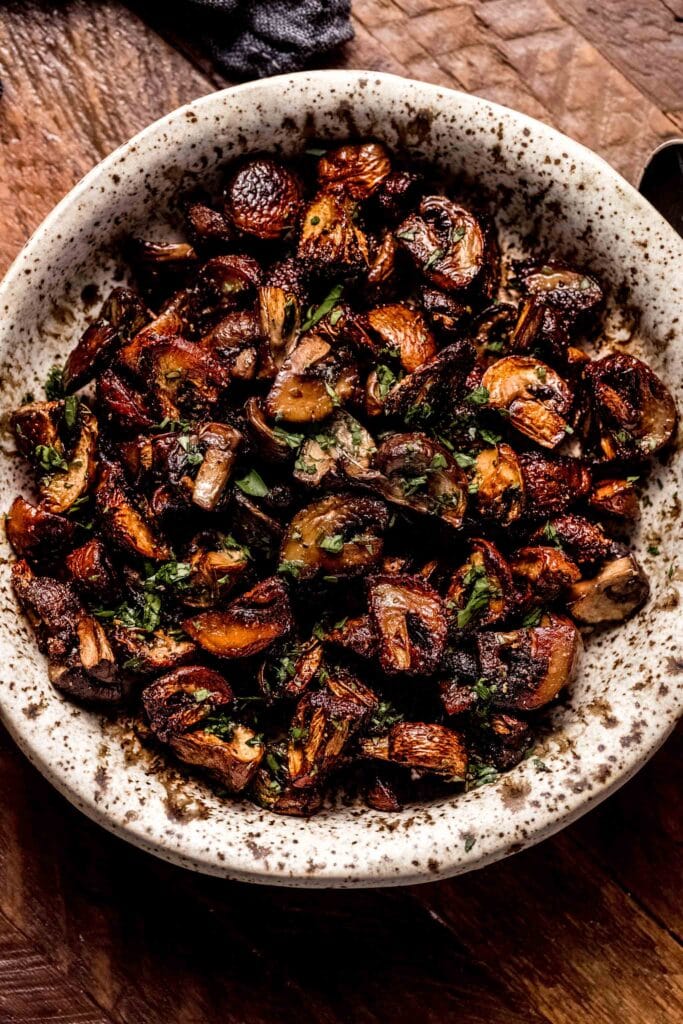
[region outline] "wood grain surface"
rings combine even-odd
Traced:
[[[102,831],[59,798],[0,731],[0,1021],[4,1024],[36,1022],[144,1024],[262,1023],[278,1021],[497,1024],[676,1024],[683,1018],[681,859],[683,836],[677,796],[682,734],[678,733],[639,775],[605,804],[553,840],[484,871],[447,882],[389,891],[311,893],[251,887],[200,877],[156,861]],[[393,71],[473,91],[546,120],[596,149],[633,180],[652,146],[683,129],[683,13],[680,0],[487,0],[359,0],[353,5],[356,39],[326,63]],[[6,2],[0,9],[0,211],[0,269],[5,269],[27,236],[71,185],[101,157],[152,119],[224,82],[219,72],[146,7],[73,1],[68,3]]]

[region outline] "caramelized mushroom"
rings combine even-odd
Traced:
[[[593,523],[579,515],[567,514],[550,520],[531,537],[532,542],[544,545],[552,543],[560,547],[582,568],[592,568],[614,555],[619,547],[605,533],[600,524]]]
[[[320,809],[322,802],[322,794],[320,789],[314,786],[303,788],[293,786],[289,777],[287,745],[283,743],[270,745],[253,782],[252,793],[253,798],[259,806],[277,813],[302,817],[312,815]]]
[[[435,195],[423,198],[417,214],[410,214],[395,231],[395,236],[411,256],[415,264],[435,286],[447,292],[457,292],[475,289],[491,298],[498,275],[498,257],[497,246],[490,230],[468,210],[443,196]]]
[[[36,450],[40,445],[46,448],[54,448],[58,454],[63,455],[64,447],[59,434],[59,426],[64,410],[64,401],[51,401],[49,402],[34,402],[23,405],[11,414],[10,421],[16,440],[18,450],[28,458],[34,459]]]
[[[420,312],[400,303],[396,303],[371,309],[367,314],[367,321],[372,332],[378,338],[380,346],[387,349],[398,356],[405,371],[411,373],[433,357],[436,353],[435,341]]]
[[[119,592],[119,584],[104,545],[98,538],[92,538],[68,554],[65,560],[65,567],[75,586],[83,596],[99,600],[115,598]]]
[[[60,560],[64,551],[71,543],[75,530],[74,522],[63,516],[54,514],[31,504],[22,497],[17,497],[10,508],[6,521],[6,530],[7,538],[18,557],[28,559],[32,562],[50,564]]]
[[[318,161],[318,182],[325,191],[343,193],[356,200],[366,199],[376,191],[391,171],[391,162],[385,149],[380,143],[366,143],[355,145],[345,145],[330,151]]]
[[[198,200],[188,203],[185,212],[187,230],[195,246],[211,247],[225,245],[233,240],[234,233],[228,221],[224,215],[206,203]]]
[[[245,548],[225,538],[221,545],[217,538],[212,545],[209,539],[204,547],[201,537],[194,541],[187,556],[187,563],[191,569],[187,584],[181,595],[183,603],[189,607],[198,608],[209,608],[214,606],[233,589],[243,577],[249,566],[249,556]]]
[[[85,496],[93,483],[96,471],[96,453],[98,433],[97,419],[84,403],[79,403],[74,426],[79,432],[67,463],[58,466],[54,472],[50,472],[40,481],[41,505],[49,512],[57,514],[70,509],[77,501]]]
[[[167,672],[191,661],[197,656],[197,647],[187,636],[179,638],[159,628],[150,633],[144,633],[115,621],[109,631],[113,645],[123,660],[122,667],[125,671],[142,676],[156,674],[160,672]]]
[[[298,703],[290,728],[288,752],[288,772],[291,783],[295,788],[305,788],[318,785],[336,766],[344,754],[350,741],[368,715],[368,708],[358,701],[336,697],[329,692],[318,691],[305,694]]]
[[[344,410],[337,410],[324,431],[305,440],[295,463],[294,478],[309,486],[319,486],[324,483],[338,482],[345,477],[352,480],[369,481],[376,475],[371,468],[372,459],[376,451],[374,440],[367,430],[353,417]]]
[[[543,604],[553,602],[573,583],[581,579],[581,573],[577,566],[563,551],[556,547],[540,546],[519,548],[510,559],[510,565],[515,582],[524,590],[526,603]]]
[[[567,457],[555,457],[551,460],[538,452],[522,452],[518,457],[521,468],[526,501],[526,510],[529,515],[535,517],[546,517],[559,514],[588,494],[591,486],[591,472],[579,459]]]
[[[477,511],[483,519],[493,522],[502,527],[507,527],[520,520],[525,504],[525,485],[519,458],[512,448],[506,444],[500,444],[495,447],[483,449],[476,457],[474,475],[476,489],[475,496]]]
[[[223,423],[208,423],[201,428],[198,435],[200,449],[203,457],[194,480],[192,492],[192,502],[204,511],[211,511],[216,508],[228,482],[242,441],[242,435],[235,428]]]
[[[605,478],[594,485],[589,497],[589,505],[592,510],[603,516],[620,520],[634,521],[640,517],[640,507],[637,492],[632,479],[610,478]]]
[[[458,628],[463,629],[474,626],[478,628],[501,623],[510,613],[513,588],[510,567],[499,551],[491,542],[479,538],[472,540],[468,559],[453,575],[446,596],[447,606],[452,613]]]
[[[268,363],[272,365],[274,372],[280,369],[285,358],[290,353],[296,342],[300,327],[300,312],[298,299],[294,293],[286,291],[282,288],[269,285],[260,288],[258,293],[261,335],[266,339]],[[259,376],[265,376],[263,366]]]
[[[297,177],[279,161],[268,157],[254,157],[245,161],[231,177],[225,189],[225,212],[234,226],[240,231],[262,239],[270,240],[279,238],[293,225],[301,203],[301,188]]]
[[[494,713],[489,716],[488,729],[482,729],[477,737],[477,753],[483,764],[491,764],[499,771],[508,771],[522,761],[533,744],[533,733],[528,723],[519,717],[504,713]]]
[[[375,499],[346,494],[328,496],[307,506],[295,515],[285,533],[280,554],[281,569],[287,568],[298,578],[309,579],[315,576],[331,576],[335,578],[350,578],[363,573],[380,559],[383,546],[382,534],[388,523],[388,512],[384,503]]]
[[[381,490],[384,497],[390,502],[426,514],[437,516],[455,528],[461,527],[467,504],[467,479],[449,452],[437,442],[420,433],[393,434],[380,445],[374,463],[382,475]]]
[[[345,404],[354,394],[358,385],[357,369],[343,350],[332,351],[332,345],[315,335],[308,335],[302,339],[283,364],[266,399],[265,408],[268,415],[274,419],[296,424],[320,422],[328,417],[338,405]]]
[[[63,380],[66,393],[76,391],[93,378],[99,369],[105,365],[112,358],[120,342],[119,335],[112,325],[103,319],[98,319],[88,326],[75,347],[68,356],[63,369]]]
[[[560,312],[571,320],[575,320],[598,309],[603,300],[603,294],[599,284],[594,278],[580,271],[574,270],[556,261],[550,261],[541,265],[532,262],[520,263],[517,268],[517,278],[524,293],[531,296],[539,296],[545,304]]]
[[[584,376],[589,390],[592,410],[603,456],[607,459],[649,456],[658,452],[672,439],[677,423],[677,414],[673,399],[667,388],[646,364],[626,353],[616,353],[586,365]]]
[[[181,419],[181,411],[204,412],[216,404],[229,385],[230,376],[227,370],[207,351],[196,344],[180,339],[167,342],[160,342],[143,352],[142,363],[150,375],[150,382],[160,417],[175,420]]]
[[[102,422],[124,433],[133,433],[150,429],[156,424],[142,394],[115,372],[107,369],[97,378],[96,391],[98,410]]]
[[[274,577],[263,580],[246,593],[234,601],[224,611],[208,611],[183,621],[183,629],[205,650],[219,657],[236,658],[251,656],[264,650],[291,630],[292,619],[287,590],[280,579]]]
[[[287,642],[270,652],[260,668],[258,677],[259,687],[266,700],[271,701],[285,697],[299,697],[313,681],[321,665],[323,651],[321,643],[315,636],[304,643],[296,642]]]
[[[264,756],[265,746],[254,730],[237,723],[222,726],[219,734],[208,729],[199,729],[171,737],[169,745],[178,758],[189,765],[203,769],[231,793],[240,793],[250,784]]]
[[[216,671],[200,666],[184,666],[167,673],[145,688],[142,694],[142,700],[151,729],[160,740],[167,742],[176,736],[181,735],[206,719],[217,710],[230,706],[233,701],[232,689],[222,675]]]
[[[567,608],[575,620],[583,624],[590,625],[619,622],[627,618],[643,605],[649,595],[649,585],[645,574],[634,556],[629,553],[605,563],[595,577],[575,583],[569,589],[567,600]]]
[[[447,629],[447,621],[443,601],[431,586],[411,576],[385,575],[372,578],[368,587],[368,600],[373,627],[379,641],[379,658],[382,669],[388,674],[428,675],[436,669],[445,648]]]
[[[343,619],[329,631],[325,633],[324,642],[352,654],[368,659],[374,658],[377,653],[378,647],[377,637],[369,615],[365,615],[357,617]]]
[[[555,448],[569,432],[569,425],[566,418],[572,406],[572,394],[566,382],[550,367],[534,358],[526,356],[508,356],[497,361],[485,371],[481,383],[488,393],[488,403],[490,408],[502,411],[508,415],[511,425],[543,447]]]
[[[171,557],[171,550],[161,539],[157,538],[141,513],[133,504],[126,487],[121,469],[113,463],[101,463],[99,477],[95,492],[95,507],[104,533],[118,546],[131,553],[156,561],[165,561]]]
[[[443,406],[447,407],[463,394],[465,387],[465,382],[474,362],[475,354],[473,346],[467,341],[457,341],[440,352],[432,359],[404,378],[389,391],[384,407],[387,414],[418,420],[431,408]]]
[[[335,270],[344,274],[360,271],[368,267],[368,245],[366,236],[354,221],[354,204],[346,197],[324,192],[317,195],[307,206],[301,219],[301,231],[296,255],[308,266]]]
[[[244,381],[251,380],[256,376],[259,352],[262,341],[261,329],[258,317],[253,310],[236,310],[226,314],[201,337],[198,343],[200,347],[215,356],[222,363],[226,365],[231,378]]]
[[[463,734],[439,724],[418,722],[401,722],[392,726],[386,736],[363,738],[359,745],[362,756],[377,758],[415,769],[419,769],[455,781],[464,781],[469,763]]]
[[[475,635],[482,673],[492,693],[493,702],[496,707],[530,711],[551,702],[573,677],[581,647],[581,640],[577,629],[569,619],[551,612],[542,618],[539,626],[522,628],[507,632],[482,632]]]

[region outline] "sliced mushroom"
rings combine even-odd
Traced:
[[[392,434],[380,445],[375,460],[375,466],[382,475],[381,492],[388,501],[421,513],[439,517],[451,526],[457,528],[461,526],[467,505],[467,478],[448,451],[437,442],[420,433]]]
[[[475,635],[482,673],[491,692],[494,706],[505,709],[534,710],[552,701],[571,680],[576,668],[581,647],[580,635],[575,625],[566,617],[550,613],[542,618],[539,625],[506,632],[482,632]]]
[[[321,643],[315,636],[304,642],[286,642],[268,654],[259,671],[258,679],[261,692],[268,701],[300,696],[312,683],[321,665],[323,649]]]
[[[65,550],[72,541],[75,530],[75,523],[62,515],[56,515],[40,507],[36,507],[21,497],[17,497],[10,508],[6,521],[6,530],[7,538],[18,557],[47,565],[60,561]]]
[[[324,642],[352,654],[368,659],[373,659],[378,652],[378,640],[369,615],[365,615],[357,617],[346,618],[325,633]]]
[[[480,538],[472,539],[468,559],[452,576],[446,597],[447,605],[459,629],[500,624],[511,613],[513,588],[510,566],[493,543]]]
[[[592,510],[603,516],[620,520],[634,521],[640,517],[640,506],[637,492],[633,480],[620,478],[605,478],[594,485],[589,497],[589,505]]]
[[[514,715],[503,713],[492,713],[488,720],[488,728],[480,730],[477,736],[476,748],[478,756],[483,764],[492,764],[497,771],[507,771],[521,762],[533,745],[534,739],[532,730],[526,721]]]
[[[192,543],[185,559],[191,568],[186,587],[181,594],[183,604],[193,608],[209,608],[214,606],[223,598],[241,581],[249,566],[249,556],[245,548],[225,538],[222,544],[218,538],[204,538],[200,535]]]
[[[334,697],[356,703],[369,712],[375,712],[379,707],[379,699],[376,693],[349,670],[340,666],[333,666],[325,673],[325,687]]]
[[[151,633],[143,633],[114,621],[109,632],[113,645],[122,659],[122,668],[134,675],[146,676],[166,672],[186,664],[197,657],[197,647],[188,637],[178,637],[159,628]]]
[[[529,261],[516,266],[517,278],[524,293],[531,296],[540,296],[546,305],[559,311],[571,320],[575,320],[586,314],[595,312],[603,303],[603,292],[596,279],[581,271],[574,270],[556,261],[540,264]]]
[[[240,491],[235,491],[234,498],[233,526],[237,535],[247,545],[267,558],[273,556],[279,548],[284,530],[282,523],[261,508]]]
[[[107,370],[97,377],[96,395],[98,411],[101,421],[110,427],[127,434],[151,429],[155,424],[155,419],[152,415],[142,394],[118,374],[111,370]]]
[[[352,480],[367,481],[376,476],[371,464],[376,450],[374,439],[361,423],[344,410],[337,410],[323,433],[316,434],[304,441],[295,464],[294,478],[310,487],[340,481],[345,478]]]
[[[468,759],[465,741],[461,733],[439,724],[418,722],[400,722],[393,725],[386,736],[364,738],[359,743],[362,756],[386,760],[408,767],[425,771],[455,781],[464,781],[467,773]]]
[[[222,727],[222,736],[206,729],[199,729],[170,738],[170,746],[178,758],[189,765],[203,769],[231,793],[240,793],[250,784],[264,756],[265,746],[254,730],[236,722],[232,728]]]
[[[581,516],[573,514],[568,514],[553,518],[532,535],[531,542],[546,546],[550,542],[560,547],[582,568],[593,568],[618,553],[619,546],[608,537],[600,525],[592,522]]]
[[[111,600],[119,595],[119,583],[104,545],[98,538],[92,538],[68,554],[64,562],[66,570],[80,593],[85,597],[100,600]]]
[[[544,353],[553,361],[559,360],[571,366],[577,362],[577,352],[580,357],[586,358],[580,350],[571,351],[569,346],[571,321],[558,308],[548,305],[541,294],[522,300],[519,306],[518,315],[510,341],[510,348],[512,352],[523,354],[534,352]]]
[[[370,294],[375,295],[381,293],[382,289],[392,278],[396,272],[397,254],[398,246],[393,234],[387,230],[376,242],[370,241],[369,267],[367,277],[367,282],[370,287]]]
[[[120,343],[119,335],[112,325],[103,319],[98,319],[88,326],[75,347],[70,353],[65,363],[63,373],[64,388],[67,393],[78,390],[92,379],[95,375],[113,356]]]
[[[371,773],[364,794],[367,805],[374,810],[384,813],[393,813],[401,811],[406,801],[404,770],[396,766],[386,764],[377,766]]]
[[[295,345],[300,326],[300,312],[299,303],[296,295],[279,287],[270,285],[259,288],[258,296],[261,333],[267,344],[267,362],[272,368],[272,376],[278,370]],[[259,376],[266,376],[262,365]]]
[[[375,192],[391,172],[391,162],[386,149],[380,143],[364,143],[355,145],[345,145],[330,151],[319,160],[317,171],[319,184],[326,191],[344,193],[355,200],[364,200]]]
[[[479,698],[476,685],[480,678],[480,672],[477,657],[469,645],[463,645],[461,634],[456,646],[447,647],[440,668],[446,674],[439,682],[439,697],[447,715],[452,716],[459,715],[473,710],[477,705]]]
[[[224,677],[217,671],[200,666],[188,665],[174,670],[160,677],[142,691],[142,701],[151,729],[160,740],[167,743],[174,737],[183,734],[205,720],[217,710],[229,707],[233,701],[233,692]]]
[[[132,238],[129,242],[129,256],[134,263],[146,265],[153,267],[168,265],[183,269],[196,263],[198,257],[192,246],[184,242],[160,242],[136,238]]]
[[[293,816],[306,817],[317,812],[322,804],[322,794],[320,789],[314,786],[303,788],[293,787],[289,778],[287,744],[283,742],[269,745],[263,760],[253,782],[252,793],[253,798],[258,805],[273,812]]]
[[[474,470],[474,478],[476,489],[475,499],[478,513],[482,518],[495,523],[499,526],[506,527],[518,522],[524,509],[525,501],[524,479],[518,456],[508,444],[500,444],[493,448],[485,448],[477,455]]]
[[[334,269],[342,275],[367,269],[369,259],[367,237],[354,221],[354,203],[344,196],[324,192],[318,194],[306,207],[301,220],[301,231],[298,243],[297,256],[307,266],[329,270]]]
[[[581,579],[581,573],[576,564],[559,548],[546,546],[520,548],[511,556],[510,565],[514,580],[523,591],[527,604],[546,604],[557,600],[567,589],[570,585]]]
[[[183,622],[183,629],[205,650],[212,654],[226,658],[237,658],[251,656],[266,649],[291,630],[292,618],[287,590],[280,579],[273,577],[261,581],[253,588],[230,604],[225,610],[204,612]]]
[[[467,377],[474,363],[475,355],[474,348],[469,341],[459,340],[440,351],[435,357],[404,378],[389,391],[384,407],[387,414],[418,421],[432,408],[443,407],[447,408],[463,394]]]
[[[344,404],[355,395],[358,385],[358,372],[350,357],[350,353],[342,349],[333,350],[330,344],[317,335],[306,335],[283,363],[265,402],[266,413],[274,420],[297,424],[319,422],[330,416],[336,406]]]
[[[402,170],[390,172],[382,181],[376,195],[376,200],[382,216],[395,223],[405,216],[409,209],[416,205],[423,176],[414,171]]]
[[[420,312],[400,303],[396,303],[373,308],[367,314],[367,320],[370,329],[378,340],[379,346],[387,349],[398,357],[406,372],[411,373],[433,357],[436,353],[436,346],[433,336]]]
[[[182,336],[184,325],[179,313],[172,307],[162,312],[137,332],[119,351],[115,365],[117,368],[121,367],[138,378],[144,376],[140,363],[143,353],[158,343],[173,341]]]
[[[262,336],[259,320],[254,310],[235,310],[226,314],[205,333],[199,338],[199,346],[214,356],[227,366],[230,377],[240,381],[253,380],[256,375]]]
[[[499,272],[497,246],[490,228],[466,209],[443,196],[426,196],[421,202],[417,213],[409,214],[395,232],[395,236],[411,256],[415,264],[435,286],[449,292],[476,290],[492,299]]]
[[[382,669],[389,674],[428,675],[436,669],[445,648],[447,629],[446,611],[442,600],[434,589],[423,581],[411,576],[385,575],[372,578],[368,587],[368,600],[373,627],[379,642],[379,658]]]
[[[592,410],[599,435],[600,447],[605,459],[624,458],[652,455],[668,444],[673,436],[677,422],[677,412],[672,396],[663,383],[646,364],[626,353],[615,353],[586,365],[584,375],[590,395]]]
[[[288,752],[288,772],[292,785],[296,788],[305,788],[318,785],[339,763],[347,749],[349,742],[362,725],[368,714],[368,708],[358,701],[336,697],[329,692],[319,691],[305,694],[297,705],[290,728]]]
[[[187,300],[186,307],[183,311],[183,318],[187,328],[204,332],[207,326],[215,322],[217,318],[229,311],[241,308],[255,299],[257,289],[262,282],[263,274],[259,263],[251,256],[244,254],[231,254],[211,257],[202,267],[197,275],[196,284]]]
[[[240,231],[264,240],[278,239],[294,224],[301,202],[301,187],[297,176],[281,162],[269,157],[253,157],[246,160],[231,177],[227,184],[224,197],[226,214],[234,226]]]
[[[78,430],[77,440],[70,453],[68,463],[42,478],[40,483],[41,505],[49,512],[56,514],[67,511],[77,501],[87,494],[95,478],[97,466],[96,458],[98,427],[96,418],[84,403],[79,403],[74,428]]]
[[[192,502],[206,512],[215,509],[229,481],[234,463],[243,439],[239,431],[227,424],[221,423],[208,423],[201,428],[198,435],[199,445],[203,458],[195,477],[192,492]]]
[[[377,562],[381,556],[383,545],[382,533],[387,527],[389,516],[385,504],[376,499],[345,494],[334,494],[310,504],[295,515],[285,533],[280,554],[281,567],[291,568],[295,576],[305,580],[319,575],[347,579],[361,574]]]
[[[446,342],[451,342],[469,332],[471,325],[472,307],[468,304],[462,302],[440,290],[428,287],[422,287],[420,294],[422,306],[426,317],[436,335]]]
[[[165,542],[156,536],[141,513],[133,504],[126,487],[122,471],[115,463],[100,463],[99,479],[95,491],[95,506],[103,531],[116,545],[133,554],[156,561],[165,561],[171,558],[171,551]]]
[[[594,578],[574,583],[569,589],[567,601],[568,610],[575,620],[585,625],[595,625],[623,621],[641,607],[649,596],[649,583],[641,567],[633,555],[626,554],[605,563]]]
[[[556,457],[550,459],[538,452],[521,452],[518,457],[521,469],[526,500],[526,510],[529,515],[535,517],[546,517],[560,514],[589,493],[591,485],[591,472],[579,459],[567,457]]]
[[[572,393],[565,381],[550,367],[534,358],[526,356],[508,356],[497,361],[485,371],[481,383],[488,393],[488,404],[490,408],[502,411],[507,415],[512,426],[543,447],[554,448],[569,434],[569,425],[566,418],[572,407]]]
[[[205,412],[215,405],[222,396],[230,383],[229,371],[207,351],[196,344],[182,339],[167,342],[160,342],[144,351],[142,359],[143,367],[148,370],[150,377],[149,385],[156,401],[160,417],[175,420],[181,419],[181,410],[192,413]]]
[[[53,448],[62,456],[65,449],[59,434],[59,426],[63,416],[64,408],[64,401],[51,401],[49,402],[34,402],[23,405],[11,414],[10,421],[16,440],[18,450],[28,458],[34,458],[37,447]]]

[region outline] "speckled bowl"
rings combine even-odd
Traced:
[[[541,123],[480,99],[421,83],[375,73],[326,71],[275,78],[206,96],[149,127],[90,172],[54,210],[20,254],[0,288],[3,425],[0,473],[5,501],[28,482],[7,430],[7,414],[27,390],[38,394],[48,366],[62,360],[92,311],[87,303],[119,276],[116,241],[125,232],[163,231],[174,197],[196,178],[217,180],[221,163],[243,152],[261,149],[297,150],[311,136],[375,135],[495,190],[500,198],[500,225],[507,245],[517,245],[530,233],[549,242],[555,252],[588,264],[609,285],[620,306],[610,314],[606,343],[640,352],[679,393],[683,379],[683,295],[681,290],[682,242],[650,206],[600,158]],[[207,786],[150,757],[140,746],[131,728],[65,702],[52,690],[30,630],[19,616],[9,584],[8,549],[3,552],[0,633],[2,719],[27,756],[68,799],[105,827],[158,856],[196,870],[249,881],[308,886],[373,886],[425,881],[475,869],[545,838],[590,809],[626,780],[647,760],[671,730],[680,707],[681,627],[675,561],[678,556],[677,454],[655,469],[635,546],[652,580],[652,597],[644,610],[622,628],[587,637],[581,674],[566,702],[554,712],[540,752],[492,785],[393,815],[341,804],[308,821],[279,817],[245,803],[220,800]]]

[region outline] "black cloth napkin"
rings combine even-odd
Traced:
[[[312,58],[329,51],[354,37],[349,21],[351,0],[184,0],[173,5],[175,17],[184,8],[183,29],[206,48],[219,67],[232,77],[261,77],[301,69]]]

